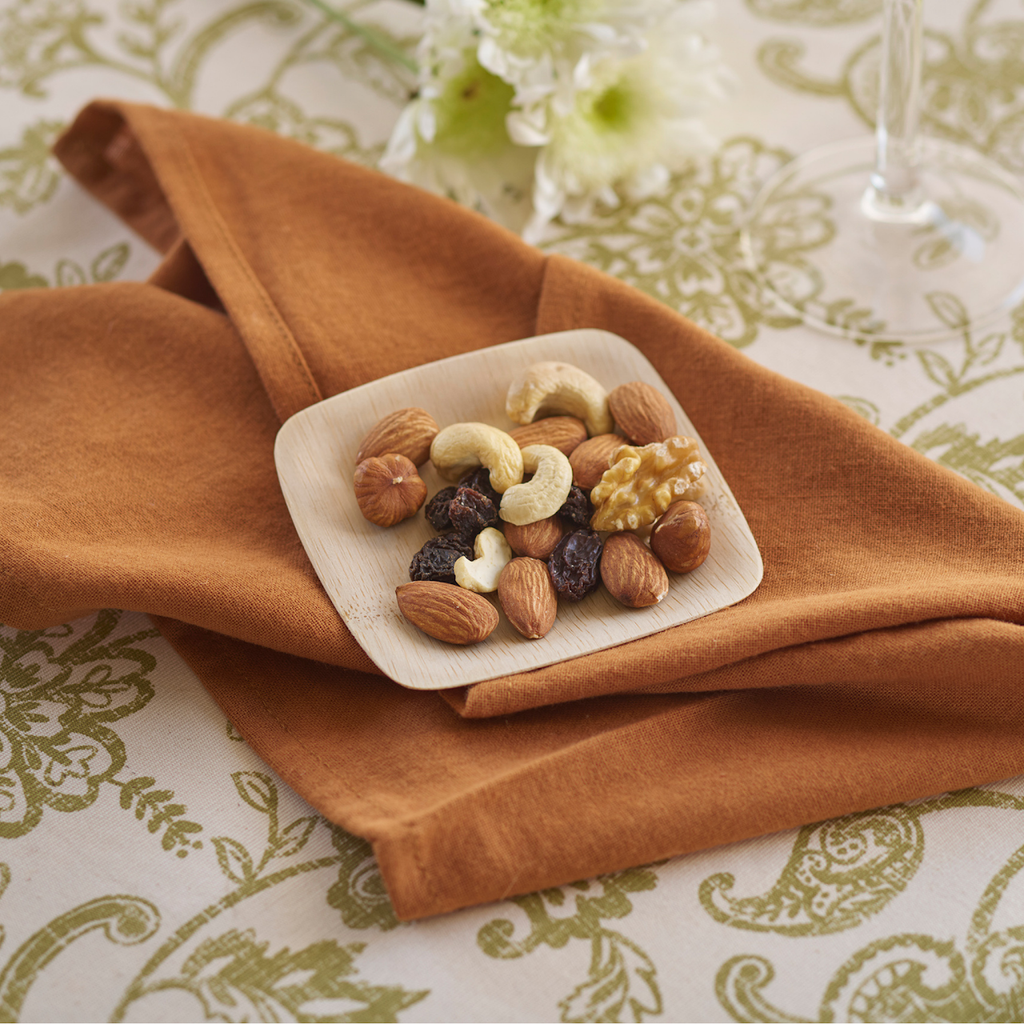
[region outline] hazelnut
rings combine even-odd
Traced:
[[[389,453],[363,460],[356,468],[354,477],[355,493],[358,506],[364,518],[380,526],[388,527],[414,515],[426,499],[427,488],[412,461],[401,454]]]
[[[709,554],[711,535],[708,518],[702,506],[692,501],[679,501],[671,505],[655,524],[650,537],[651,548],[669,570],[678,573],[690,572],[701,565]]]

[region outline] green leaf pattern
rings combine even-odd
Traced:
[[[178,977],[166,983],[167,988],[179,987],[194,994],[201,1001],[206,1019],[225,1021],[397,1021],[399,1012],[423,998],[427,992],[408,992],[399,988],[375,986],[351,977],[357,972],[354,962],[366,945],[358,942],[342,947],[332,940],[322,940],[294,953],[286,947],[268,955],[268,942],[257,942],[252,932],[240,933],[234,930],[204,941],[186,961]]]
[[[20,139],[16,144],[0,149],[0,208],[8,207],[18,214],[25,214],[38,205],[44,204],[53,196],[59,181],[59,173],[50,151],[51,144],[64,126],[62,122],[43,120],[25,128]]]

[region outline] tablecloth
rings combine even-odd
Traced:
[[[1024,1008],[1022,779],[890,807],[425,921],[397,924],[367,845],[318,817],[257,759],[145,617],[109,609],[43,632],[1,632],[0,917],[0,1015],[8,1019],[257,1020],[764,1020],[1019,1019]],[[927,348],[838,341],[805,328],[758,293],[742,263],[737,230],[761,180],[786,160],[818,143],[867,132],[873,104],[879,3],[858,0],[721,0],[713,35],[739,80],[736,95],[713,118],[719,150],[674,179],[666,196],[622,207],[581,226],[554,225],[541,247],[583,260],[665,301],[765,365],[837,397],[904,442],[1020,508],[1024,496],[1024,314]],[[47,147],[83,102],[95,95],[122,96],[256,123],[356,161],[373,165],[409,91],[409,78],[354,35],[300,2],[3,0],[0,14],[0,289],[145,278],[158,258],[61,174]],[[926,4],[925,131],[979,147],[1019,172],[1024,16],[1014,2]],[[416,38],[419,11],[405,3],[382,1],[348,9],[406,46]],[[818,214],[778,238],[776,251],[798,278],[821,233]],[[844,299],[808,281],[810,301],[823,309]],[[957,296],[948,296],[935,315],[957,323]]]

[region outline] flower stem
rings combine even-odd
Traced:
[[[418,65],[409,55],[395,46],[381,34],[355,21],[346,13],[331,6],[322,0],[306,0],[313,6],[329,17],[345,26],[348,30],[357,35],[384,56],[396,62],[414,74],[418,73]]]

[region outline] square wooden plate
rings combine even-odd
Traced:
[[[363,437],[382,416],[409,405],[425,408],[441,426],[464,421],[481,421],[512,430],[503,405],[509,382],[524,367],[536,361],[557,360],[580,366],[608,388],[637,379],[655,386],[669,399],[677,417],[680,434],[701,439],[653,365],[632,345],[616,335],[596,329],[582,329],[527,339],[457,356],[389,376],[325,400],[289,418],[278,434],[274,453],[282,490],[303,546],[331,600],[357,641],[387,676],[410,689],[440,689],[456,687],[585,655],[667,629],[732,605],[752,593],[761,581],[763,569],[758,547],[727,484],[702,442],[699,446],[709,470],[707,491],[702,500],[713,530],[710,556],[698,570],[683,576],[671,574],[670,591],[658,605],[644,609],[626,609],[601,589],[577,604],[560,600],[557,621],[547,636],[536,641],[522,638],[502,615],[498,629],[482,643],[468,647],[448,645],[424,634],[401,617],[394,588],[408,581],[408,564],[424,542],[437,534],[421,514],[386,530],[363,519],[353,493],[354,458]],[[431,496],[446,484],[427,462],[420,470]]]

